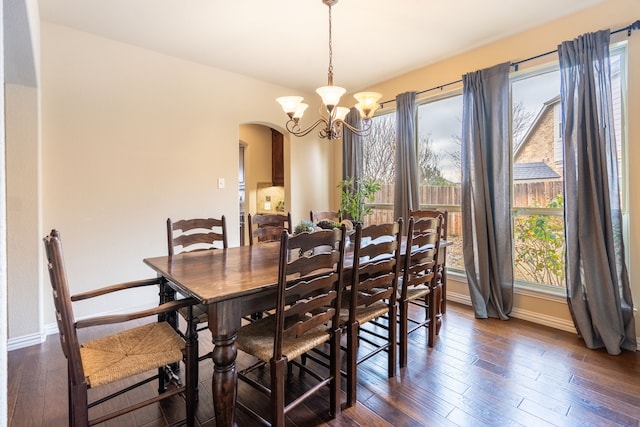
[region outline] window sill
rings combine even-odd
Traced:
[[[514,293],[517,294],[555,302],[566,302],[566,288],[562,288],[542,285],[520,281],[514,280]],[[447,274],[448,277],[460,282],[466,283],[466,275],[463,271],[457,270],[453,271],[448,269]]]

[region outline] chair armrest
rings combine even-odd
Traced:
[[[71,296],[71,301],[78,301],[87,299],[122,290],[152,285],[160,285],[162,278],[154,278],[152,279],[146,279],[134,281],[125,282],[101,288],[89,291]]]
[[[148,309],[135,312],[112,315],[102,316],[80,320],[75,323],[76,328],[84,328],[94,326],[121,323],[132,320],[175,311],[181,308],[197,304],[198,300],[191,298],[186,298],[178,300],[171,301],[155,307]]]

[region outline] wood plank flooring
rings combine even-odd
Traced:
[[[358,404],[346,409],[333,421],[328,416],[327,394],[323,394],[296,408],[288,418],[288,425],[297,426],[640,426],[640,352],[625,352],[618,356],[610,356],[604,351],[587,350],[576,335],[515,319],[507,321],[475,319],[469,307],[450,302],[435,348],[428,349],[425,331],[418,331],[410,336],[408,368],[400,370],[395,378],[387,379],[385,354],[381,354],[359,366]],[[8,354],[8,426],[67,426],[66,363],[61,351],[58,336],[54,335],[41,345],[13,351]],[[167,404],[157,405],[104,424],[111,426],[164,426],[184,414],[183,400],[177,397]],[[212,365],[200,362],[200,397],[197,414],[198,426],[215,426],[211,401],[211,383]],[[267,410],[269,404],[242,383],[238,392],[240,399]],[[258,425],[238,409],[237,422],[240,427]],[[204,331],[200,341],[202,353],[211,348]],[[292,391],[304,387],[303,380],[296,377],[290,387]],[[240,357],[239,364],[249,362]]]

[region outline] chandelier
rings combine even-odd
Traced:
[[[302,102],[304,97],[296,96],[287,96],[276,98],[289,118],[286,124],[287,130],[292,134],[299,137],[305,136],[321,125],[319,136],[329,140],[341,138],[343,127],[347,128],[356,135],[365,136],[369,134],[371,129],[371,119],[376,111],[380,106],[378,102],[382,95],[376,92],[363,92],[357,93],[353,96],[358,102],[355,106],[358,110],[362,119],[362,129],[358,129],[345,121],[345,117],[350,112],[349,108],[338,106],[341,97],[347,90],[333,84],[332,43],[332,30],[331,7],[336,4],[338,0],[321,0],[329,9],[329,61],[327,86],[320,87],[315,91],[321,96],[323,105],[320,109],[321,118],[305,129],[301,129],[300,121],[308,105]]]

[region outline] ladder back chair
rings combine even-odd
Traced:
[[[74,295],[70,295],[59,231],[53,230],[44,238],[44,242],[53,294],[60,340],[64,356],[67,360],[69,412],[69,426],[80,427],[98,424],[179,394],[185,395],[186,404],[186,419],[177,423],[194,426],[197,377],[194,368],[197,364],[198,345],[194,322],[189,320],[186,336],[182,336],[163,320],[163,316],[179,308],[191,306],[196,301],[189,299],[169,302],[153,308],[137,312],[96,317],[76,320],[73,313],[72,302],[90,299],[115,292],[143,286],[164,286],[161,278],[123,283]],[[113,410],[106,405],[100,407],[101,411],[90,416],[90,409],[156,379],[158,380],[158,394],[125,407]],[[79,329],[103,325],[118,324],[151,316],[158,316],[158,320],[106,336],[81,343],[77,333]],[[186,385],[176,384],[171,388],[166,387],[164,365],[181,362],[186,366],[185,381]],[[88,390],[109,385],[105,389],[107,396],[90,402]],[[133,380],[123,381],[148,371],[157,372],[153,376],[132,384]]]
[[[396,329],[398,280],[401,266],[400,257],[403,221],[401,217],[397,222],[368,226],[363,228],[361,223],[356,225],[353,257],[352,278],[349,291],[345,293],[342,304],[344,310],[341,319],[347,330],[347,406],[352,406],[356,401],[357,375],[357,365],[383,351],[387,352],[388,377],[394,377],[396,370],[396,354],[397,338]],[[367,348],[360,349],[360,342],[366,342]]]
[[[173,222],[170,217],[167,220],[167,233],[168,255],[172,256],[176,254],[203,250],[224,249],[228,248],[227,237],[226,217],[224,215],[219,218],[201,218],[185,219]],[[208,305],[198,304],[193,307],[193,313],[199,325],[198,331],[204,330],[208,321]],[[186,320],[186,310],[183,309],[178,311]]]
[[[310,210],[310,221],[315,224],[321,221],[328,221],[332,223],[340,222],[339,212],[335,211],[316,211]]]
[[[441,325],[441,315],[446,313],[446,291],[447,285],[446,262],[446,247],[441,247],[438,256],[438,261],[436,269],[436,283],[440,288],[440,297],[439,306],[437,312],[437,318],[436,333],[438,333]],[[448,210],[425,209],[423,210],[418,210],[410,211],[410,216],[418,218],[434,218],[442,215],[441,238],[441,242],[446,242],[448,238],[448,225],[449,219]]]
[[[433,348],[435,340],[436,316],[437,311],[435,307],[440,287],[433,285],[436,280],[436,274],[438,251],[440,243],[442,216],[434,217],[410,218],[408,227],[405,260],[399,294],[400,367],[406,367],[408,360],[408,335],[422,327],[428,328],[428,345]],[[424,310],[424,318],[417,318],[409,316],[410,306],[417,306]]]
[[[311,233],[305,232],[292,236],[285,232],[281,232],[279,260],[279,269],[276,307],[274,313],[240,328],[237,335],[237,348],[257,358],[258,364],[239,372],[238,377],[269,396],[271,416],[269,421],[249,406],[239,401],[239,406],[266,425],[285,426],[285,417],[289,410],[325,386],[329,386],[330,414],[334,418],[340,411],[340,352],[341,330],[339,323],[345,241],[345,226],[335,230],[322,230]],[[299,395],[288,390],[285,394],[285,375],[292,363],[299,367],[301,376],[306,373],[317,380]],[[299,357],[314,348],[329,344],[329,369],[312,369],[299,363]],[[256,367],[266,365],[270,366],[270,378],[266,385],[251,376],[251,372],[256,372]]]
[[[248,214],[249,240],[249,244],[279,241],[282,230],[286,230],[290,235],[292,232],[292,228],[291,213],[285,214],[256,214],[254,215]]]

